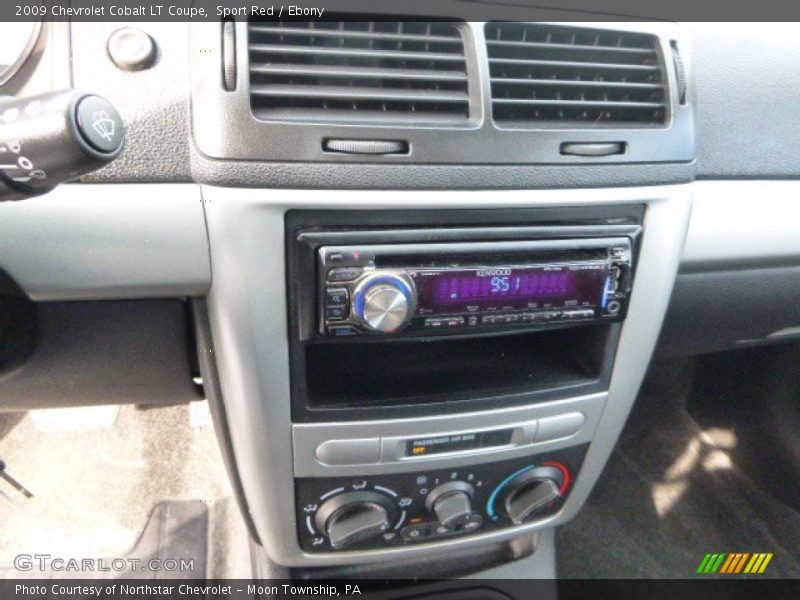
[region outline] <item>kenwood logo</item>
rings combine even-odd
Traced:
[[[506,276],[511,275],[511,269],[487,269],[483,270],[478,270],[477,275],[478,277],[501,276]]]

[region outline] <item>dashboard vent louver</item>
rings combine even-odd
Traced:
[[[665,76],[657,37],[649,34],[533,23],[490,22],[484,25],[490,71],[493,117],[496,122],[593,126],[604,124],[655,126],[664,124],[666,112]]]
[[[257,118],[275,120],[328,121],[377,121],[415,122],[464,121],[469,115],[468,81],[464,48],[460,30],[454,22],[268,22],[250,21],[248,25],[249,70],[251,107]]]

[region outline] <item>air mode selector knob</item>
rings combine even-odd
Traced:
[[[380,494],[366,491],[348,493],[337,495],[325,502],[318,510],[316,514],[315,523],[318,529],[326,534],[333,548],[338,549],[377,537],[390,528],[392,505],[388,498]]]
[[[363,326],[369,330],[382,333],[393,333],[403,328],[412,317],[416,306],[415,292],[413,288],[413,283],[402,276],[391,272],[377,272],[371,274],[359,283],[353,295],[353,313]]]
[[[528,521],[541,512],[555,501],[561,497],[561,487],[564,480],[564,475],[560,469],[550,466],[542,466],[523,472],[509,482],[504,492],[502,505],[506,515],[516,526]]]

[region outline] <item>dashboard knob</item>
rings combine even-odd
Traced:
[[[516,525],[526,522],[539,513],[553,502],[561,497],[561,486],[565,476],[559,468],[548,466],[543,466],[531,469],[520,474],[508,483],[505,492],[503,506],[509,519]]]
[[[458,525],[463,523],[469,519],[472,513],[471,502],[474,490],[470,484],[458,481],[452,481],[439,486],[433,489],[426,498],[426,508],[435,514],[440,524],[447,527]]]
[[[318,529],[326,534],[332,547],[336,549],[342,548],[357,542],[368,540],[378,536],[390,528],[391,501],[380,494],[369,492],[353,492],[335,496],[323,504],[316,513],[316,524]]]
[[[405,326],[413,315],[415,307],[415,294],[411,283],[401,276],[390,272],[375,272],[363,280],[357,287],[353,295],[353,312],[363,326],[369,330],[384,333],[393,333]]]

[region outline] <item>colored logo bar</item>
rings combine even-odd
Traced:
[[[707,553],[696,570],[697,574],[763,574],[767,566],[773,557],[773,553]]]

